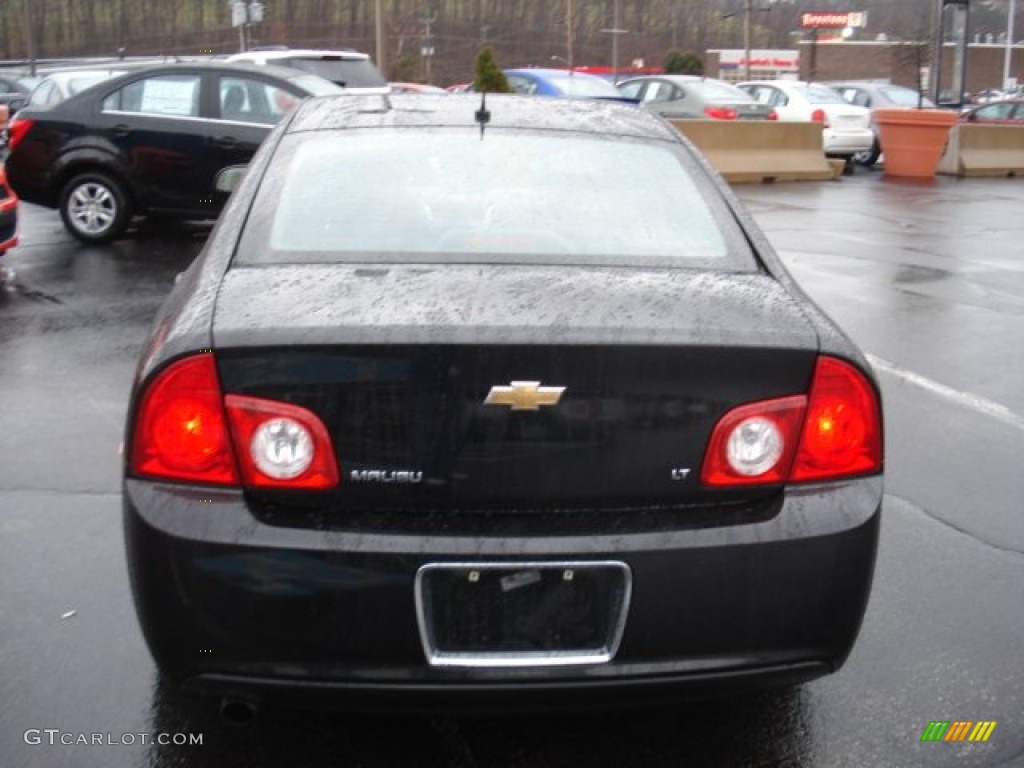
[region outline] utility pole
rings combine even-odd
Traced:
[[[1011,81],[1011,73],[1012,51],[1014,43],[1014,30],[1015,0],[1010,0],[1009,4],[1005,51],[1004,56],[1003,88],[1008,88]]]
[[[425,60],[425,74],[427,83],[432,83],[432,69],[431,62],[435,52],[432,41],[433,36],[431,27],[436,20],[438,14],[434,13],[430,16],[421,20],[425,27],[421,45],[421,55]]]
[[[386,58],[385,13],[386,13],[384,0],[375,0],[375,25],[376,49],[375,56],[377,65],[385,78],[389,77]]]
[[[613,7],[613,27],[610,29],[601,29],[602,32],[611,34],[612,38],[612,61],[613,83],[617,85],[618,79],[618,35],[627,33],[629,31],[620,28],[620,0],[614,0]]]
[[[566,58],[567,68],[570,72],[573,71],[574,47],[574,19],[573,0],[566,0],[566,20],[567,42],[567,56]]]
[[[30,75],[36,76],[36,61],[35,50],[29,0],[22,0],[23,9],[26,47],[26,52],[30,65]]]
[[[751,18],[753,10],[753,0],[744,0],[744,26],[743,30],[744,40],[744,68],[745,74],[744,79],[748,81],[751,79]]]

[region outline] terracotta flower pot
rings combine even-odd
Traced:
[[[950,128],[958,119],[955,112],[941,109],[925,109],[895,108],[875,110],[874,118],[879,127],[881,150],[884,156],[884,172],[886,176],[920,178],[934,177],[945,147]]]

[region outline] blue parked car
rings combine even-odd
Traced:
[[[590,74],[562,69],[523,68],[503,70],[510,85],[516,93],[531,95],[568,98],[599,99],[636,103],[635,99],[625,98],[609,80]]]

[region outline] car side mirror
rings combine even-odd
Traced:
[[[244,177],[247,170],[247,165],[227,166],[219,172],[215,180],[215,189],[221,192],[232,193],[239,185]]]

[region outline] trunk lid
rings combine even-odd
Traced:
[[[224,390],[280,400],[308,407],[324,421],[336,449],[342,477],[331,506],[351,510],[595,509],[672,504],[703,499],[697,479],[707,440],[717,419],[735,404],[804,392],[819,348],[817,335],[793,298],[771,277],[761,274],[715,274],[656,270],[473,266],[439,267],[288,266],[233,269],[225,276],[214,320],[214,340]]]

